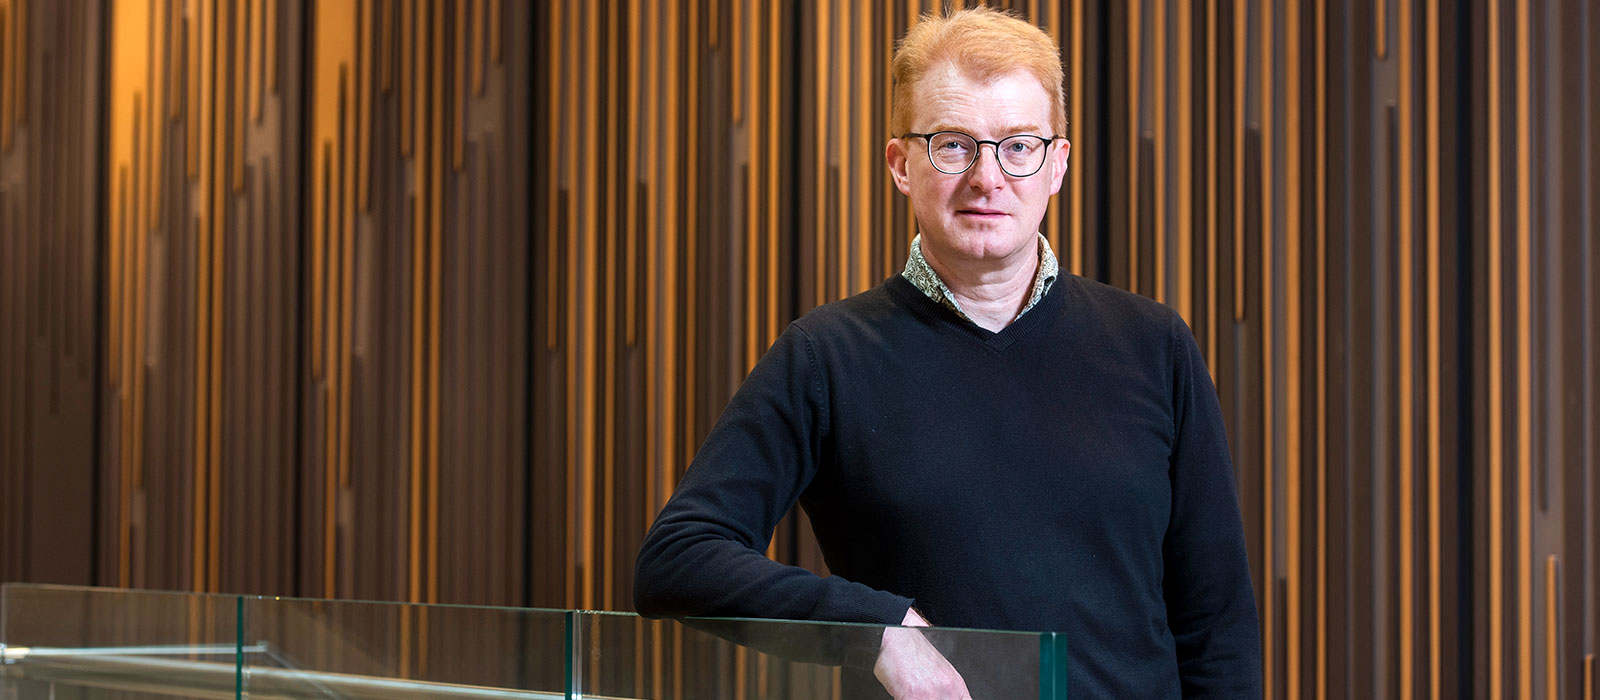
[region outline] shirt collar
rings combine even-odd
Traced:
[[[950,290],[920,252],[920,233],[912,240],[909,256],[902,275],[927,296],[957,314],[960,318],[971,321],[962,309]],[[1047,292],[1059,275],[1059,263],[1046,238],[1041,234],[1037,234],[1039,263],[1032,285],[1028,301],[1018,313],[1013,322],[1035,306]]]

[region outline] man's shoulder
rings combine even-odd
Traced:
[[[1114,286],[1080,276],[1067,274],[1063,279],[1072,286],[1072,297],[1068,303],[1072,311],[1084,314],[1096,321],[1129,328],[1163,332],[1169,331],[1175,322],[1181,322],[1176,309],[1145,296]]]
[[[794,321],[794,325],[812,336],[829,336],[836,333],[857,331],[866,326],[881,325],[906,316],[908,312],[895,298],[889,288],[894,282],[894,277],[884,283],[862,292],[813,308]]]

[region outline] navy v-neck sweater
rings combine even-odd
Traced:
[[[1067,641],[1069,694],[1076,698],[1243,697],[1260,695],[1260,638],[1236,490],[1218,399],[1192,335],[1175,311],[1143,297],[1065,273],[1036,307],[996,334],[936,304],[898,275],[872,290],[817,309],[791,324],[741,385],[647,536],[636,564],[635,605],[643,615],[757,617],[898,624],[912,604],[937,626],[1064,632]],[[771,562],[763,555],[777,523],[797,501],[806,510],[832,576]]]

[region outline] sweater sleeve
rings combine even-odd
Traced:
[[[1175,641],[1184,698],[1262,697],[1260,633],[1235,482],[1219,401],[1200,352],[1186,324],[1174,313],[1171,345],[1174,364],[1174,412],[1177,438],[1171,460],[1172,510],[1163,546],[1164,568],[1163,584],[1169,624]]]
[[[640,614],[655,617],[714,616],[898,624],[913,601],[836,577],[820,577],[805,569],[773,562],[764,555],[778,521],[792,508],[817,471],[828,426],[826,386],[809,336],[792,323],[747,377],[708,436],[686,474],[646,535],[636,562],[633,603]]]

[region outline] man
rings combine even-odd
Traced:
[[[1218,400],[1192,335],[1178,314],[1153,301],[1062,272],[1039,229],[1050,197],[1060,190],[1068,159],[1059,48],[1040,29],[1001,12],[980,8],[923,20],[910,30],[894,56],[892,130],[885,155],[894,184],[908,197],[920,229],[904,271],[872,290],[817,309],[791,324],[741,386],[648,535],[638,559],[635,605],[645,615],[761,617],[1064,632],[1067,641],[1069,694],[1074,698],[1237,697],[1260,696],[1259,632],[1231,466]],[[968,697],[959,676],[911,630],[894,628],[883,634],[876,675],[896,698]],[[763,555],[774,527],[796,501],[806,509],[833,577],[771,562]]]

